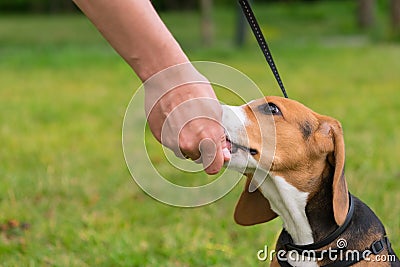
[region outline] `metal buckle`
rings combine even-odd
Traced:
[[[371,245],[371,249],[373,253],[373,254],[377,255],[378,254],[384,250],[384,246],[382,240],[380,240],[373,242],[373,244]]]

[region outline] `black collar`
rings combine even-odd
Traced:
[[[320,259],[322,255],[320,251],[315,251],[326,246],[330,244],[340,236],[346,229],[350,223],[352,219],[354,212],[354,204],[353,197],[349,192],[349,208],[348,213],[345,220],[343,224],[330,234],[322,240],[318,242],[310,244],[304,245],[298,245],[294,244],[292,239],[288,232],[285,230],[282,231],[281,236],[284,248],[286,252],[293,251],[297,251],[301,256],[306,251],[314,251],[315,256]],[[340,261],[322,266],[325,267],[344,267],[351,266],[356,263],[365,259],[365,257],[371,254],[377,255],[383,251],[385,247],[390,255],[394,255],[391,245],[387,237],[385,232],[380,239],[373,242],[370,247],[362,251],[358,251],[358,255],[363,256],[355,259]],[[289,263],[278,258],[279,265],[283,267],[292,267]],[[346,249],[346,246],[340,248],[338,247],[335,251],[339,252],[340,249]]]
[[[331,243],[339,237],[346,229],[351,221],[352,218],[354,213],[354,207],[353,198],[351,194],[349,192],[349,209],[346,217],[344,223],[340,226],[334,231],[326,237],[320,241],[318,242],[305,245],[298,245],[294,244],[292,239],[289,233],[285,230],[282,231],[282,237],[284,241],[284,246],[287,251],[295,250],[299,252],[314,250],[316,250],[326,246],[327,245]]]

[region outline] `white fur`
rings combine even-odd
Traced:
[[[234,132],[242,131],[248,123],[248,118],[246,114],[243,110],[243,106],[234,106],[222,105],[223,113],[223,117],[222,119],[224,127],[228,127],[232,129],[233,130],[237,130]]]
[[[222,123],[225,128],[228,137],[231,141],[235,143],[246,147],[249,145],[249,141],[246,129],[249,120],[244,111],[242,106],[232,106],[222,105],[223,110]],[[235,153],[233,153],[231,159],[228,164],[229,168],[243,173],[246,169],[255,169],[259,163],[247,152],[240,149]]]
[[[295,187],[287,182],[283,177],[269,175],[270,178],[265,180],[261,185],[259,189],[269,201],[273,210],[283,219],[284,227],[292,237],[294,242],[299,245],[303,245],[313,243],[312,231],[306,215],[305,210],[309,193],[300,191]]]
[[[310,225],[305,212],[305,208],[307,204],[307,200],[309,193],[300,191],[295,187],[287,182],[283,177],[269,175],[269,178],[262,183],[259,189],[262,193],[269,201],[273,210],[282,218],[284,227],[291,236],[295,244],[302,245],[309,244],[314,242]],[[311,267],[318,266],[315,261],[304,261],[304,262],[293,260],[294,257],[288,258],[288,262],[293,266],[306,267]]]
[[[289,183],[282,177],[278,176],[274,176],[266,170],[260,169],[257,161],[248,153],[239,149],[236,153],[233,153],[228,168],[243,172],[246,169],[253,169],[254,174],[252,184],[254,188],[258,188],[261,192],[269,201],[273,210],[282,218],[284,227],[292,237],[295,244],[302,245],[309,244],[314,242],[311,228],[306,215],[305,210],[309,193],[301,191]],[[241,145],[247,146],[249,142],[246,132],[246,125],[248,125],[248,119],[242,107],[223,106],[223,115],[222,122],[227,132],[228,137],[231,141]],[[319,265],[314,261],[305,261],[303,262],[291,259],[287,260],[292,266],[307,267],[315,267]]]

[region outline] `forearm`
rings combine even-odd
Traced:
[[[167,81],[175,85],[181,81],[205,81],[190,63],[186,65],[185,71],[171,74],[169,72],[148,81],[146,85],[152,84],[155,90],[146,90],[145,98],[149,127],[158,140],[164,142],[172,149],[181,153],[186,157],[197,159],[201,156],[206,173],[215,174],[221,169],[224,161],[229,159],[229,152],[226,147],[224,130],[219,123],[222,115],[222,111],[211,85],[206,82],[192,83],[179,86],[179,90],[172,90],[166,93],[169,89]],[[148,80],[152,75],[177,64],[188,62],[188,59],[180,47],[159,17],[149,0],[73,0],[93,23],[107,40],[132,68],[143,82]],[[185,102],[188,108],[188,103],[192,103],[188,111],[183,113],[204,115],[190,118],[182,123],[177,113],[171,112]],[[209,99],[208,105],[202,105],[203,102],[187,102],[200,99]],[[161,136],[162,132],[170,133],[170,139],[162,140]],[[167,118],[169,119],[165,129],[164,124]]]
[[[73,0],[92,22],[112,46],[124,59],[132,68],[143,82],[152,75],[168,67],[188,61],[187,57],[159,17],[149,0]]]

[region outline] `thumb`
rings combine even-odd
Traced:
[[[201,157],[204,169],[207,174],[217,174],[220,170],[222,167],[225,160],[225,158],[221,142],[216,142],[210,138],[205,138],[200,142],[199,149],[201,153]]]

